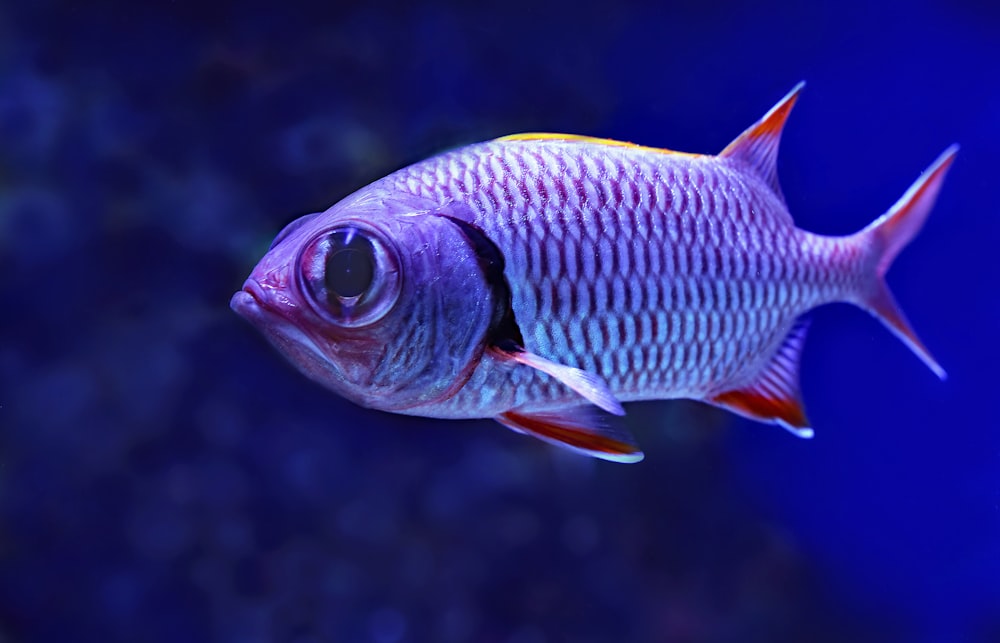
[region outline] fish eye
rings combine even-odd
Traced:
[[[393,246],[374,231],[361,224],[337,227],[321,233],[305,246],[301,256],[299,273],[312,307],[332,323],[347,327],[359,327],[375,322],[390,310],[398,298],[400,288],[398,256]]]
[[[335,296],[342,300],[358,297],[368,290],[374,278],[374,251],[368,239],[350,230],[331,234],[331,248],[327,254],[324,280],[328,294]]]

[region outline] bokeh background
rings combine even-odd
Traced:
[[[443,642],[539,643],[561,641],[1000,641],[1000,425],[997,408],[1000,97],[1000,10],[981,2],[651,3],[345,3],[52,1],[0,5],[0,641]],[[951,376],[942,384],[872,318],[844,305],[817,310],[803,360],[803,388],[817,437],[809,442],[692,402],[631,405],[628,416],[648,458],[634,467],[589,461],[482,422],[438,422],[359,410],[303,379],[227,308],[228,300],[286,221],[324,208],[371,180],[444,149],[517,131],[567,131],[700,152],[717,152],[803,78],[809,83],[785,131],[780,166],[784,192],[799,226],[831,235],[856,231],[886,209],[949,143],[963,148],[924,232],[898,260],[888,279],[915,326]]]

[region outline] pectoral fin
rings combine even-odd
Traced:
[[[620,463],[633,463],[642,460],[644,455],[629,432],[604,423],[593,408],[580,406],[547,412],[525,413],[515,409],[504,413],[494,419],[514,431],[530,435],[555,445],[589,456]]]
[[[604,379],[596,374],[573,367],[556,363],[526,350],[509,342],[492,347],[494,354],[503,359],[511,360],[534,368],[558,380],[569,388],[600,408],[614,415],[625,415],[624,410]]]

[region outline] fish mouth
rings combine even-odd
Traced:
[[[314,371],[330,370],[334,367],[329,358],[314,339],[282,314],[269,297],[266,289],[253,279],[247,279],[241,290],[234,293],[230,301],[230,306],[232,310],[262,331],[269,341],[291,358],[298,368],[312,377]],[[303,365],[305,363],[313,364],[312,368]]]
[[[249,278],[244,284],[241,290],[236,292],[232,297],[230,301],[230,308],[242,317],[249,319],[259,318],[262,314],[266,306],[263,290],[257,282]]]
[[[230,300],[230,308],[240,316],[256,325],[265,324],[269,326],[287,321],[273,295],[267,288],[254,279],[250,278],[245,281],[241,290],[234,293]]]

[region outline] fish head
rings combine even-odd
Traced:
[[[346,398],[365,407],[398,412],[443,401],[456,393],[471,377],[508,302],[500,301],[485,275],[476,245],[455,221],[470,214],[454,204],[443,206],[414,197],[391,195],[374,190],[345,199],[325,212],[301,217],[281,232],[231,302],[231,307],[258,328],[276,348],[304,374]]]

